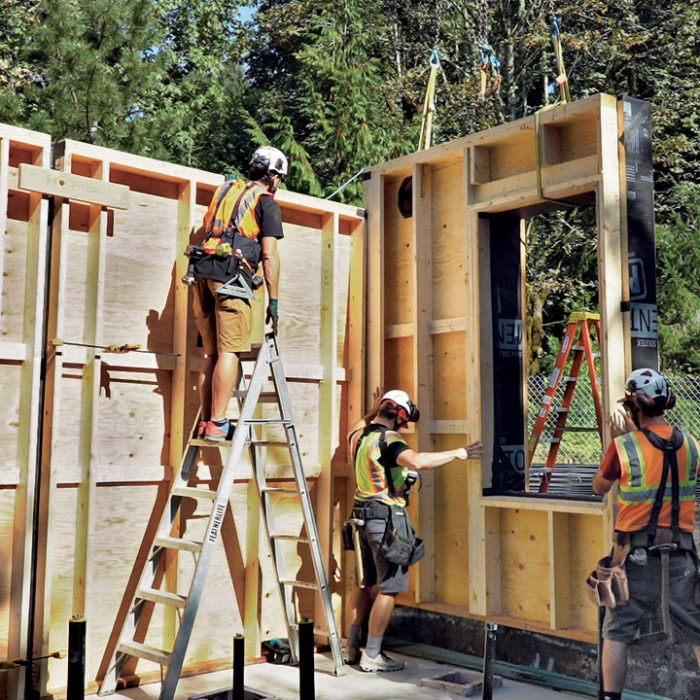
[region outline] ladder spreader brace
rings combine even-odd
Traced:
[[[263,523],[271,554],[293,661],[298,662],[298,622],[293,597],[294,588],[310,588],[317,591],[321,600],[327,629],[319,631],[329,638],[336,676],[344,673],[342,650],[333,612],[330,588],[322,556],[315,519],[303,467],[293,419],[291,400],[274,334],[267,333],[258,353],[248,386],[234,395],[244,398],[231,443],[219,444],[192,438],[188,442],[180,467],[172,483],[171,490],[127,616],[98,694],[105,695],[113,693],[123,670],[130,660],[143,658],[166,667],[159,700],[173,700],[216,543],[224,518],[235,479],[240,477],[242,451],[248,447],[263,515]],[[283,490],[298,496],[306,534],[280,532],[274,528],[272,499],[281,489],[267,485],[263,460],[256,453],[271,443],[258,435],[258,430],[271,425],[282,426],[291,458],[296,487]],[[166,550],[192,552],[197,557],[188,594],[182,595],[155,588],[160,568],[164,562]],[[151,614],[143,612],[154,603],[180,608],[179,626],[171,652],[143,644]],[[189,485],[200,449],[207,447],[229,447],[230,447],[216,492]],[[178,532],[177,517],[184,498],[211,503],[211,511],[202,542],[185,538],[186,532]],[[292,541],[309,546],[316,581],[298,581],[284,571],[284,558],[280,543]],[[274,388],[274,398],[279,410],[279,418],[253,418],[258,404],[269,397],[261,391],[270,374]]]
[[[595,363],[596,354],[593,350],[592,341],[592,331],[600,348],[600,315],[584,312],[575,312],[570,315],[567,327],[549,384],[544,393],[528,445],[528,468],[532,465],[534,455],[553,405],[561,381],[566,382],[561,404],[557,411],[557,415],[543,474],[540,482],[539,493],[546,493],[550,483],[564,432],[568,430],[574,432],[576,428],[566,428],[566,426],[582,364],[585,356],[590,380],[597,423],[597,430],[602,439],[602,407]],[[565,369],[573,352],[569,375],[565,377]]]

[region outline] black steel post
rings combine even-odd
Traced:
[[[315,700],[314,656],[314,641],[313,620],[302,619],[299,624],[299,676],[300,700]]]
[[[233,641],[233,700],[245,700],[244,681],[244,670],[245,666],[244,649],[244,637],[240,634],[235,634]]]
[[[67,693],[67,700],[84,700],[85,694],[85,681],[86,619],[81,616],[73,616],[69,621],[68,648]]]
[[[494,666],[496,651],[496,644],[498,625],[494,623],[486,622],[485,627],[484,657],[483,672],[482,698],[485,700],[492,700],[493,688]]]
[[[598,611],[598,628],[597,651],[597,671],[598,683],[599,697],[603,699],[605,688],[603,674],[602,656],[603,648],[603,624],[605,616],[605,606],[599,606]]]

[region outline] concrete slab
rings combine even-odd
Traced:
[[[453,700],[459,696],[418,685],[422,679],[438,676],[460,668],[391,652],[391,655],[406,661],[406,668],[400,672],[376,674],[363,673],[356,667],[349,667],[346,675],[336,678],[332,673],[332,662],[329,654],[315,654],[315,673],[316,700]],[[281,700],[299,700],[298,682],[300,673],[296,667],[263,663],[246,667],[245,684],[249,688],[264,692]],[[542,687],[504,679],[503,685],[493,691],[494,700],[568,700],[587,696],[549,690]],[[220,672],[185,678],[180,681],[175,700],[187,700],[192,696],[232,686],[231,671]],[[160,690],[160,683],[155,683],[118,692],[117,697],[133,700],[157,700]],[[91,700],[95,700],[97,696],[90,696]]]

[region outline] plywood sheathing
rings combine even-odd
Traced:
[[[435,471],[412,508],[431,552],[412,579],[411,591],[400,602],[463,616],[494,619],[508,625],[589,640],[595,639],[596,614],[586,599],[581,581],[587,570],[603,554],[612,531],[612,514],[609,505],[522,497],[484,497],[481,491],[490,484],[493,432],[491,298],[489,260],[492,236],[489,215],[511,212],[527,215],[558,206],[551,199],[597,202],[599,271],[604,363],[602,386],[606,413],[619,394],[624,377],[624,338],[620,308],[625,260],[621,244],[617,104],[614,96],[596,95],[371,168],[364,195],[368,218],[367,343],[365,390],[367,405],[386,388],[399,387],[415,395],[424,417],[407,439],[416,450],[449,449],[482,438],[487,449],[483,461],[454,462]],[[397,208],[398,188],[406,177],[413,177],[413,217],[404,219]]]
[[[55,171],[49,171],[49,136],[0,126],[1,222],[6,221],[2,318],[5,341],[0,342],[6,417],[0,435],[6,457],[0,490],[0,558],[13,563],[0,577],[0,656],[20,657],[27,630],[14,629],[15,622],[25,619],[22,594],[28,584],[23,549],[31,534],[24,489],[32,480],[34,461],[21,441],[36,436],[36,424],[17,420],[38,406],[36,383],[26,386],[26,368],[39,372],[29,331],[41,334],[45,246],[24,243],[29,231],[45,236],[47,199],[18,189],[19,180],[54,197],[53,240],[48,338],[66,341],[48,348],[40,567],[37,653],[66,649],[67,620],[74,612],[88,616],[89,640],[87,678],[96,677],[117,616],[125,614],[123,592],[134,585],[135,558],[147,556],[149,541],[196,410],[196,373],[202,361],[189,311],[189,292],[179,281],[188,264],[182,253],[222,176],[68,140],[56,147]],[[334,497],[346,499],[347,454],[338,448],[349,416],[358,417],[363,396],[345,383],[352,364],[360,377],[363,349],[356,332],[364,327],[363,277],[364,223],[363,210],[281,190],[276,199],[281,204],[286,237],[279,247],[282,264],[279,348],[288,376],[303,459],[318,514],[327,565],[343,570],[344,560],[331,529],[341,510]],[[257,496],[245,480],[235,486],[222,537],[225,546],[217,553],[188,652],[185,674],[230,665],[230,636],[245,629],[249,656],[258,656],[260,639],[284,635],[265,545],[258,546]],[[156,609],[147,640],[164,647],[174,635],[176,620]],[[44,690],[60,694],[65,684],[65,662],[52,660],[43,676]],[[191,563],[182,558],[166,567],[164,585],[174,590],[188,581]],[[269,475],[283,481],[290,481],[289,455],[278,449],[269,451]],[[204,482],[218,477],[222,458],[216,449],[206,450],[198,477]],[[116,355],[70,343],[93,345],[136,343],[153,352]],[[296,505],[280,502],[280,515],[294,532],[302,529]],[[305,551],[289,553],[291,571],[310,566]],[[203,524],[197,513],[187,512],[180,525],[192,532]],[[256,337],[262,335],[264,307],[262,297],[254,308]],[[143,661],[135,671],[145,678],[159,669]],[[303,612],[313,615],[313,598],[299,601]],[[340,619],[341,599],[333,599]]]

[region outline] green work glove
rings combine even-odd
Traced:
[[[275,336],[277,334],[278,318],[278,299],[270,299],[267,308],[266,319],[266,323],[272,323],[272,331]]]

